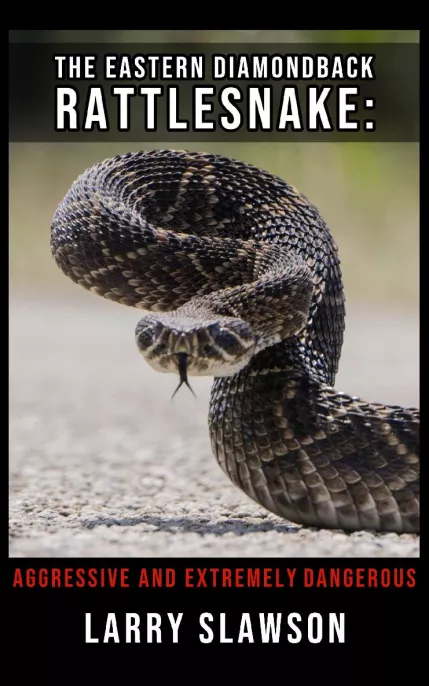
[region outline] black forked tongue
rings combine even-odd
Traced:
[[[189,384],[187,376],[187,359],[188,355],[185,353],[177,353],[178,361],[178,367],[180,382],[172,396],[172,400],[182,385],[184,382],[196,398],[195,393]]]

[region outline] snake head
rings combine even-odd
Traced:
[[[241,319],[229,317],[220,317],[214,321],[180,316],[173,312],[162,314],[150,314],[144,317],[138,322],[135,333],[138,349],[150,365],[157,371],[168,373],[175,373],[182,377],[184,368],[188,376],[231,376],[247,365],[254,353],[255,339],[253,331],[249,325]]]

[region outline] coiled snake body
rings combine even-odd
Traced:
[[[208,415],[212,449],[222,469],[247,495],[268,510],[288,520],[308,526],[402,532],[419,532],[419,410],[371,403],[333,389],[342,346],[345,314],[343,288],[337,248],[318,210],[294,188],[276,177],[242,162],[211,154],[157,150],[121,155],[92,166],[76,180],[55,213],[51,230],[51,248],[57,264],[72,281],[111,300],[150,311],[136,326],[137,345],[148,362],[159,371],[179,373],[183,382],[189,373],[215,376]]]

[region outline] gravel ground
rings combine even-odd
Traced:
[[[165,556],[418,557],[420,539],[409,535],[331,532],[302,529],[262,510],[230,483],[214,460],[208,439],[207,418],[210,379],[193,379],[192,384],[198,400],[184,387],[172,402],[171,395],[177,382],[174,376],[157,374],[138,356],[133,334],[139,313],[71,287],[70,297],[11,296],[10,315],[10,556],[15,557]],[[373,311],[348,303],[347,332],[336,388],[373,400],[418,406],[418,315],[409,312]]]

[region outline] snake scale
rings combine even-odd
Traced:
[[[345,302],[338,250],[321,215],[303,194],[276,176],[245,163],[219,155],[170,150],[132,152],[99,162],[78,177],[55,212],[51,228],[51,249],[57,265],[72,281],[107,299],[146,310],[135,331],[138,349],[155,370],[177,374],[187,383],[189,374],[214,376],[209,413],[209,428],[213,452],[224,473],[255,502],[284,519],[306,526],[352,530],[368,529],[384,532],[419,532],[419,410],[368,402],[333,389],[341,351],[345,322]]]

